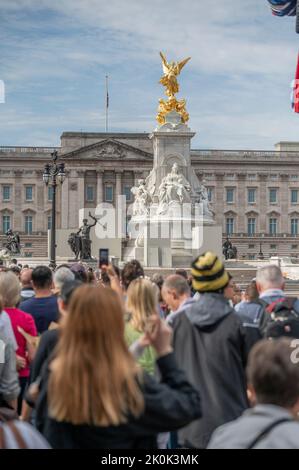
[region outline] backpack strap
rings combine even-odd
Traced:
[[[11,422],[7,422],[6,424],[10,430],[17,444],[19,450],[20,449],[27,449],[27,446],[20,432],[13,421],[9,421]]]
[[[4,426],[0,425],[0,449],[4,449],[6,448],[5,445],[6,445],[5,440],[4,432],[3,427]]]
[[[291,422],[294,420],[290,418],[282,418],[280,419],[275,421],[270,424],[259,433],[249,444],[246,448],[247,450],[252,449],[265,437],[275,428],[279,425],[284,423],[287,422]]]
[[[286,301],[286,299],[284,296],[283,298],[279,298],[273,301],[265,307],[266,312],[270,314],[271,314],[277,305],[281,303]]]

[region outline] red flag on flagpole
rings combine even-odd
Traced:
[[[293,89],[293,106],[294,112],[299,113],[299,52],[298,54],[297,65],[296,72]]]

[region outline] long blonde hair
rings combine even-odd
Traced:
[[[3,308],[15,307],[18,303],[20,299],[21,286],[17,277],[13,272],[9,271],[7,272],[0,272],[0,294],[3,300]]]
[[[76,289],[70,301],[69,312],[62,325],[60,338],[56,350],[56,355],[50,366],[51,371],[49,381],[48,395],[50,416],[59,421],[66,421],[76,425],[85,424],[102,426],[117,425],[126,422],[128,414],[139,416],[144,408],[144,400],[137,381],[140,371],[129,351],[124,339],[124,322],[122,309],[118,295],[109,288],[104,288],[91,285],[85,285]]]
[[[144,278],[140,278],[133,281],[128,288],[127,293],[127,310],[130,315],[130,323],[132,324],[133,328],[140,332],[144,332],[150,317],[157,312],[158,300],[158,288],[149,280]]]

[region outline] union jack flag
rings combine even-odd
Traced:
[[[297,0],[268,0],[269,3],[271,7],[272,13],[276,16],[296,16]]]

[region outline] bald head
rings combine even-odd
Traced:
[[[20,276],[20,281],[23,288],[26,287],[32,287],[32,269],[23,269]]]

